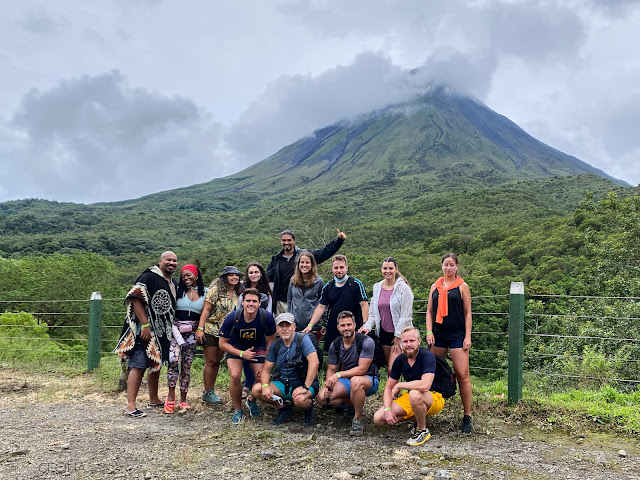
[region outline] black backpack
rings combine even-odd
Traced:
[[[455,395],[457,390],[457,381],[454,372],[446,359],[434,354],[436,361],[436,371],[434,380],[431,389],[442,394],[443,398],[447,399]]]
[[[317,339],[314,333],[307,333],[297,332],[296,341],[296,351],[294,356],[287,361],[288,365],[296,369],[302,381],[304,381],[306,377],[308,368],[308,361],[302,352],[302,343],[305,335],[310,339],[316,350],[319,361],[318,373],[323,366],[324,360],[324,353],[318,344]],[[275,358],[277,358],[279,351],[283,344],[283,338],[279,337],[272,344],[271,349],[274,349]],[[281,374],[277,364],[277,362],[271,374],[272,381],[280,378]]]
[[[374,358],[373,361],[377,367],[379,369],[387,366],[387,361],[381,343],[379,342],[379,338],[377,334],[372,330],[367,334],[367,335],[374,340],[375,344]]]
[[[362,350],[364,339],[366,335],[363,333],[355,333],[355,341],[358,355],[360,355]],[[340,343],[342,340],[342,336],[339,336],[333,341],[331,345],[335,348],[338,355],[340,351]],[[376,359],[377,355],[374,351],[374,357],[372,363],[378,368],[380,368]],[[382,365],[386,365],[386,361],[384,361]],[[382,351],[382,356],[384,360],[384,354]],[[340,364],[338,364],[338,369],[340,368]],[[379,377],[379,371],[378,374]]]
[[[230,338],[237,327],[240,319],[243,314],[244,309],[240,308],[235,310],[233,320],[234,318],[234,323],[228,335]],[[258,311],[258,316],[264,332],[265,331],[266,315],[266,310],[260,307]]]

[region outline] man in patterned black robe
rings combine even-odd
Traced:
[[[163,253],[158,264],[150,267],[141,274],[125,298],[126,316],[119,342],[114,351],[122,358],[127,359],[130,370],[127,381],[127,406],[125,414],[134,417],[142,417],[147,415],[136,407],[136,398],[145,372],[148,368],[147,379],[149,394],[149,407],[162,407],[163,403],[158,396],[158,386],[161,366],[168,361],[172,322],[176,305],[176,283],[171,276],[177,268],[177,258],[174,252],[168,251]]]

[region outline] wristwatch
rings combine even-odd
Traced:
[[[302,386],[305,390],[309,391],[309,387],[307,387],[304,383]]]

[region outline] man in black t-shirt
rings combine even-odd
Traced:
[[[290,280],[294,273],[298,258],[300,254],[303,250],[297,247],[295,235],[291,230],[283,230],[280,235],[282,250],[273,256],[266,270],[270,282],[273,282],[272,290],[273,306],[272,311],[276,315],[287,311],[287,297]],[[346,238],[346,234],[338,229],[336,238],[326,245],[323,249],[313,250],[308,250],[315,258],[318,265],[327,260],[339,250]]]
[[[399,422],[409,420],[415,421],[417,425],[414,433],[406,443],[411,446],[422,445],[432,436],[426,426],[426,416],[438,413],[444,407],[444,400],[441,394],[430,390],[435,377],[436,367],[435,355],[420,346],[420,332],[414,327],[406,327],[401,334],[401,341],[403,353],[396,358],[389,374],[383,397],[384,406],[374,413],[374,422],[378,425],[393,425]],[[405,381],[399,383],[401,375]],[[408,391],[399,396],[401,390]]]
[[[238,312],[234,311],[227,315],[219,331],[219,348],[226,352],[227,363],[230,379],[230,393],[235,409],[231,422],[236,425],[242,421],[244,415],[242,409],[242,391],[241,378],[243,367],[243,360],[247,361],[254,372],[255,378],[259,379],[268,349],[275,339],[276,328],[274,319],[271,313],[264,311],[260,312],[260,292],[252,287],[243,291],[242,309]],[[260,411],[255,400],[248,399],[247,402],[252,416],[260,415]]]
[[[328,351],[332,341],[340,336],[338,329],[338,314],[343,311],[353,312],[357,332],[362,327],[363,323],[368,317],[369,310],[368,299],[363,285],[361,281],[347,274],[348,270],[347,258],[343,255],[338,254],[333,257],[332,262],[333,279],[327,283],[323,289],[319,303],[314,312],[309,324],[303,331],[309,333],[329,308],[329,315],[324,332],[324,350]]]

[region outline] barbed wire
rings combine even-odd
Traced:
[[[609,337],[591,336],[580,336],[564,335],[550,334],[528,333],[524,333],[524,336],[535,336],[544,337],[561,338],[584,339],[607,340],[616,341],[640,342],[640,339],[628,338]]]
[[[583,318],[596,318],[603,319],[626,320],[640,320],[640,317],[620,317],[614,316],[592,315],[565,314],[545,314],[529,313],[525,313],[525,317],[560,317]]]
[[[543,373],[533,370],[527,370],[522,373],[535,373],[545,377],[551,376],[552,377],[558,377],[578,379],[586,379],[602,381],[603,380],[610,380],[623,383],[631,383],[640,384],[640,380],[625,379],[606,377],[598,377],[578,375],[559,374],[555,373],[549,373],[545,372]]]

